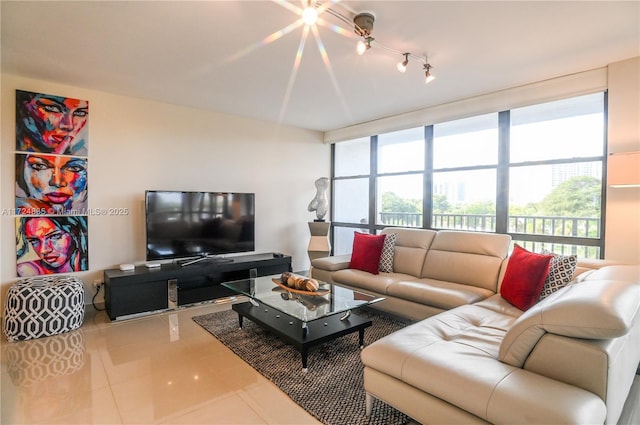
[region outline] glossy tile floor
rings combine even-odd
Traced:
[[[230,304],[211,304],[111,323],[106,314],[89,307],[82,328],[71,333],[28,341],[9,343],[2,336],[0,424],[9,424],[320,424],[277,387],[256,372],[206,331],[192,321],[190,317],[230,308]]]
[[[311,424],[320,423],[297,405],[277,387],[254,370],[193,321],[191,317],[230,308],[231,304],[211,304],[111,323],[106,314],[89,307],[82,328],[70,333],[36,340],[7,343],[2,336],[0,374],[0,424]],[[640,424],[640,376],[636,375],[632,389],[618,425]]]

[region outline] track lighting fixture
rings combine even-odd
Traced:
[[[432,74],[431,76],[430,70],[432,66],[427,62],[427,58],[425,56],[425,63],[423,67],[424,67],[425,73],[425,84],[427,84],[434,80],[435,78]]]
[[[365,52],[371,48],[371,44],[374,38],[370,36],[371,32],[373,29],[373,25],[375,18],[372,14],[364,12],[366,13],[360,13],[355,15],[353,19],[354,27],[354,32],[363,38],[357,44],[357,53],[362,56]]]
[[[375,18],[373,14],[366,12],[356,14],[353,18],[354,32],[362,38],[357,44],[357,54],[362,55],[372,47],[372,43],[375,39],[371,35]],[[379,48],[395,53],[399,53],[403,56],[403,60],[396,65],[399,72],[406,72],[410,56],[413,56],[422,62],[421,58],[411,54],[410,52],[399,52],[391,48],[382,45],[376,41],[375,45],[377,50]],[[426,84],[436,78],[430,74],[431,65],[428,62],[426,56],[422,67],[425,72]],[[328,11],[334,12],[329,7]],[[339,15],[340,19],[345,17]]]
[[[296,6],[294,2],[277,0],[272,1],[293,12],[297,15],[297,21],[270,35],[263,40],[264,44],[271,43],[304,24],[303,34],[298,53],[301,57],[305,39],[311,33],[315,37],[326,66],[330,69],[330,63],[324,47],[318,33],[318,26],[324,26],[341,35],[353,38],[353,34],[341,26],[330,24],[324,17],[328,15],[341,20],[343,24],[350,25],[359,39],[356,48],[358,55],[362,55],[373,47],[377,50],[385,50],[393,54],[401,55],[402,59],[396,64],[397,70],[402,73],[406,72],[410,58],[422,65],[425,73],[425,82],[430,83],[435,78],[430,72],[432,67],[428,62],[426,57],[418,56],[406,51],[401,51],[385,46],[372,36],[375,19],[374,13],[368,12],[354,13],[336,5],[340,0],[302,0],[302,7]],[[241,56],[246,54],[249,50],[241,52]]]
[[[408,64],[409,58],[409,54],[411,53],[403,53],[404,59],[402,62],[398,62],[397,65],[397,67],[398,71],[403,73],[407,71],[406,70]]]
[[[367,37],[362,40],[358,41],[357,46],[357,53],[362,56],[365,52],[371,48],[371,44],[374,40],[375,39],[371,37]]]
[[[370,13],[363,12],[355,15],[353,19],[354,27],[354,31],[360,36],[364,38],[369,37],[373,29],[373,25],[375,21],[375,17]]]

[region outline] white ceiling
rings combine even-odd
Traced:
[[[346,37],[320,25],[317,31],[327,53],[327,67],[312,32],[306,40],[297,73],[292,73],[304,26],[299,27],[270,43],[264,43],[265,38],[299,19],[292,11],[273,1],[116,1],[59,2],[1,1],[1,60],[2,72],[130,96],[219,111],[316,130],[325,131],[511,87],[596,68],[640,54],[640,1],[509,1],[344,1],[330,6],[344,15],[365,11],[374,12],[376,19],[372,35],[379,44],[360,57],[355,52],[356,37],[353,28],[332,15],[321,15],[327,23],[345,28]],[[404,75],[394,66],[402,57],[381,47],[410,52],[419,56],[427,54],[437,80],[425,86],[422,66],[413,59]]]

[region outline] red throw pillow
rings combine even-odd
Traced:
[[[548,274],[550,265],[553,255],[546,255],[529,252],[515,243],[514,249],[509,259],[500,291],[501,296],[510,303],[521,310],[525,311],[531,307],[538,301]]]
[[[372,235],[358,232],[354,232],[353,248],[350,263],[350,268],[365,271],[374,274],[378,274],[380,259],[385,239],[386,234]]]

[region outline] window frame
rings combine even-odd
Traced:
[[[417,228],[441,230],[431,226],[433,214],[432,202],[434,173],[445,171],[461,171],[491,169],[496,169],[496,207],[495,218],[496,222],[495,233],[508,234],[513,240],[533,244],[555,244],[594,247],[599,249],[599,258],[604,258],[605,254],[606,192],[607,161],[608,93],[606,89],[592,93],[603,93],[603,144],[602,155],[586,157],[540,160],[511,163],[509,153],[511,141],[510,136],[511,123],[510,110],[498,111],[498,154],[497,164],[434,169],[433,164],[434,136],[434,124],[424,125],[424,171],[412,171],[385,173],[378,173],[378,135],[370,135],[369,159],[369,175],[345,176],[336,177],[334,171],[336,156],[335,144],[331,144],[331,176],[332,188],[337,180],[369,177],[368,223],[332,222],[330,236],[333,241],[334,227],[347,227],[359,229],[372,234],[379,233],[386,225],[376,223],[377,190],[376,182],[379,177],[423,174],[423,206],[422,226]],[[598,238],[548,235],[509,232],[509,173],[512,168],[541,165],[582,163],[586,162],[600,162],[602,167],[600,210],[600,233]],[[334,217],[334,196],[332,191],[331,217]]]

